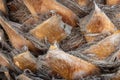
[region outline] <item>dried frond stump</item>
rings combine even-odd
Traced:
[[[68,54],[61,50],[55,46],[51,46],[47,54],[46,59],[46,63],[48,64],[48,68],[49,67],[54,71],[64,78],[68,80],[77,80],[81,78],[95,74],[99,72],[99,69],[95,65],[81,59],[74,56]]]
[[[53,44],[55,41],[59,42],[64,39],[67,35],[71,33],[71,27],[66,24],[62,21],[60,16],[58,15],[54,15],[56,16],[53,16],[47,20],[42,23],[38,25],[36,26],[38,27],[36,27],[30,31],[30,35],[31,34],[35,37],[40,40],[47,38],[48,41]]]
[[[6,0],[0,0],[0,11],[2,11],[6,16],[8,14],[7,3],[6,5]]]
[[[2,53],[0,53],[0,65],[7,67],[10,69],[11,69],[11,66],[7,57]]]
[[[56,12],[62,16],[64,22],[65,22],[74,27],[76,26],[78,21],[77,18],[76,14],[69,9],[63,5],[59,3],[55,0],[35,0],[37,1],[29,0],[23,0],[24,3],[32,14],[34,16],[39,14],[43,14],[51,10],[55,10]]]
[[[117,49],[120,45],[119,46],[120,42],[120,31],[119,30],[117,31],[113,34],[112,35],[107,37],[104,39],[100,41],[96,44],[90,46],[90,48],[89,48],[84,51],[83,52],[83,53],[88,54],[94,57],[97,57],[99,59],[104,59],[111,55],[113,52],[117,50]]]
[[[20,34],[9,22],[1,13],[0,18],[0,23],[2,26],[2,27],[5,31],[8,36],[9,39],[13,47],[17,49],[21,49],[22,47],[26,46],[32,51],[36,53],[39,53],[35,51],[39,51],[38,50],[31,41],[30,41],[23,37],[24,36]]]
[[[23,74],[22,74],[18,76],[17,79],[18,80],[33,80],[31,79],[25,75]]]
[[[16,66],[22,70],[29,69],[34,72],[38,69],[36,58],[28,51],[21,53],[15,56],[14,57],[13,59]]]
[[[81,6],[88,6],[90,4],[90,0],[74,0]]]
[[[83,30],[85,31],[84,35],[85,34],[86,41],[89,42],[93,42],[94,41],[99,37],[97,36],[104,35],[102,36],[106,35],[110,35],[116,31],[117,30],[113,23],[111,21],[103,11],[98,7],[96,3],[94,3],[95,7],[95,9],[90,15],[85,17],[85,20],[84,18],[82,22],[86,22],[86,24],[81,28],[85,28]]]
[[[120,0],[106,0],[107,5],[119,5],[120,4]]]

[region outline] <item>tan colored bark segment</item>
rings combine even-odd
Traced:
[[[35,57],[28,51],[27,51],[25,52],[24,52],[15,56],[14,57],[13,59],[16,66],[20,68],[22,70],[26,69],[30,69],[32,71],[36,71],[38,67],[37,66],[37,62]]]
[[[59,49],[54,46],[51,46],[48,52],[46,57],[46,61],[48,65],[52,70],[61,75],[61,76],[67,80],[76,80],[86,76],[95,74],[95,73],[99,72],[99,69],[94,65],[88,62],[74,56],[70,55]]]
[[[7,14],[8,13],[7,8],[6,0],[0,0],[0,11],[1,11],[5,14]]]
[[[117,76],[111,79],[112,80],[120,80],[120,76]]]
[[[6,18],[1,15],[0,18],[0,23],[8,36],[11,43],[13,47],[17,49],[21,49],[22,47],[26,46],[32,51],[36,52],[38,49],[36,48],[35,47],[29,40],[27,40],[20,34],[10,25],[12,24],[9,24],[9,22]]]
[[[1,43],[4,39],[5,38],[4,33],[2,29],[0,29],[0,41]]]
[[[120,4],[120,0],[106,0],[107,5],[116,5]]]
[[[33,80],[31,79],[25,75],[23,74],[20,75],[16,78],[19,80]]]
[[[74,0],[81,6],[88,6],[86,5],[90,4],[90,0]]]
[[[25,42],[26,40],[14,30],[10,24],[1,17],[0,18],[1,24],[4,29],[8,35],[9,38],[11,42],[14,47],[19,49],[23,47],[26,43]]]
[[[117,31],[113,34],[112,35],[107,37],[101,41],[94,45],[90,46],[90,48],[89,48],[84,51],[83,52],[83,53],[88,54],[93,54],[99,59],[104,59],[111,55],[117,48],[119,46],[120,42],[120,31],[119,30]]]
[[[32,14],[32,15],[36,16],[35,15],[39,14],[43,14],[51,10],[54,10],[63,17],[63,21],[74,27],[77,25],[77,18],[76,14],[71,11],[71,10],[59,3],[55,0],[35,0],[37,1],[31,0],[23,0],[24,3]]]
[[[67,33],[63,30],[65,29],[63,29],[65,24],[63,23],[60,16],[57,15],[53,16],[47,20],[45,21],[41,24],[40,24],[29,32],[35,37],[41,40],[42,39],[43,39],[47,38],[50,43],[54,43],[56,40],[58,42],[64,39],[67,35]]]
[[[93,34],[93,35],[96,34],[100,34],[98,35],[102,34],[104,35],[105,34],[110,34],[115,32],[116,31],[116,27],[114,25],[111,21],[103,11],[101,11],[101,10],[95,3],[95,9],[93,13],[92,13],[89,21],[88,22],[86,26],[86,33],[89,34]],[[89,42],[94,41],[97,37],[95,36],[97,35],[93,36],[88,35],[90,36],[86,35],[88,36],[85,35],[87,41]]]
[[[104,37],[104,34],[85,34],[85,38],[87,42],[93,42],[98,40],[101,39],[100,36],[103,37]]]
[[[4,73],[7,79],[8,80],[13,80],[12,77],[11,77],[9,72],[7,71],[4,72]]]
[[[11,68],[10,64],[7,58],[4,54],[0,53],[0,65],[5,66],[9,68]]]

